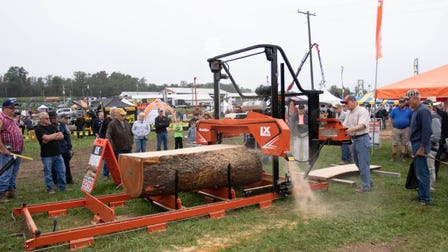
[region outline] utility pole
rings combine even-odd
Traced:
[[[314,83],[313,72],[312,55],[312,50],[311,52],[312,47],[311,38],[310,21],[310,15],[312,16],[316,16],[316,14],[314,13],[310,13],[309,11],[305,12],[298,10],[298,13],[301,14],[307,15],[308,32],[309,42],[309,48],[310,66],[311,86],[311,89],[314,90]]]
[[[63,88],[62,92],[63,94],[63,98],[64,106],[67,106],[66,101],[65,89],[65,85],[63,83]]]
[[[414,60],[413,67],[414,71],[414,75],[418,75],[419,73],[418,58],[415,58]]]

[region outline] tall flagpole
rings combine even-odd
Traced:
[[[382,16],[383,4],[383,0],[378,0],[377,13],[376,34],[376,58],[375,77],[375,81],[374,86],[375,84],[374,97],[374,105],[376,105],[377,94],[378,64],[378,59],[382,57],[381,46],[381,34]],[[375,144],[375,136],[376,124],[374,119],[373,126],[373,133],[372,137],[373,147]],[[373,153],[373,149],[375,148],[372,148],[372,155]]]

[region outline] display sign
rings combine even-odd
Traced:
[[[89,158],[88,164],[81,186],[81,190],[88,193],[92,193],[101,167],[102,161],[105,160],[113,180],[116,184],[120,184],[121,182],[119,167],[112,148],[110,143],[107,139],[103,139],[97,138],[94,143],[93,149],[91,154]]]

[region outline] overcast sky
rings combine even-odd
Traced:
[[[23,66],[31,76],[44,77],[50,74],[67,78],[73,77],[73,72],[78,71],[93,73],[104,70],[109,74],[115,71],[141,78],[156,84],[190,82],[197,76],[198,83],[213,82],[207,59],[217,55],[258,44],[276,44],[283,48],[294,68],[298,67],[308,47],[308,36],[306,16],[298,13],[299,10],[317,14],[311,18],[312,42],[319,44],[327,87],[343,84],[353,89],[359,79],[365,80],[365,89],[374,89],[375,73],[375,37],[377,0],[230,0],[224,1],[202,0],[141,1],[87,0],[66,1],[56,0],[5,0],[0,9],[0,29],[2,41],[0,45],[0,76],[12,66]],[[384,0],[383,14],[382,49],[383,56],[378,63],[378,87],[413,76],[413,60],[418,57],[420,73],[448,63],[448,0]],[[237,62],[229,66],[236,80],[241,86],[254,89],[261,84],[266,84],[269,73],[264,55]],[[305,67],[299,77],[305,88],[310,88],[309,68]],[[322,80],[315,53],[313,59],[315,87]],[[341,65],[345,69],[341,76]]]

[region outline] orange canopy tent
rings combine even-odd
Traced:
[[[421,98],[435,97],[440,98],[448,98],[448,64],[434,69],[394,83],[387,85],[376,90],[376,97],[384,99],[397,99],[402,98],[405,94],[407,90],[411,89],[415,89],[419,90]]]
[[[144,115],[145,121],[149,122],[150,124],[154,124],[154,121],[155,119],[158,115],[158,109],[162,109],[165,113],[167,109],[172,115],[174,119],[176,115],[176,112],[167,104],[161,101],[160,99],[156,98],[155,100],[146,107],[144,111]]]

